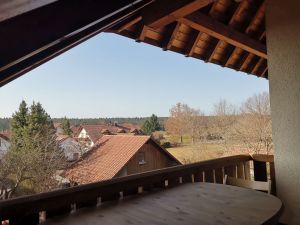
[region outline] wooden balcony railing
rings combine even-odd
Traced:
[[[251,156],[247,155],[234,156],[210,160],[197,163],[172,167],[134,175],[122,177],[100,182],[63,189],[57,190],[50,192],[33,195],[2,201],[0,203],[0,221],[9,221],[9,224],[27,224],[25,225],[37,224],[41,221],[59,215],[72,213],[75,209],[92,206],[98,206],[103,202],[114,200],[121,200],[125,197],[131,195],[139,194],[144,191],[149,191],[160,188],[167,188],[187,182],[203,182],[222,183],[224,174],[243,179],[254,179],[262,181],[267,180],[268,176],[272,180],[273,188],[273,194],[275,194],[275,176],[273,156],[259,155]]]

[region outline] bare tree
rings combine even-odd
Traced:
[[[200,138],[203,134],[205,130],[207,124],[206,123],[206,118],[204,117],[204,113],[199,110],[191,108],[186,104],[180,103],[178,103],[170,109],[170,116],[165,123],[165,127],[168,132],[175,135],[179,135],[180,137],[180,141],[182,144],[182,137],[184,134],[191,136],[193,143],[196,138]]]
[[[233,125],[236,123],[237,116],[237,112],[236,107],[224,99],[220,99],[215,105],[214,103],[214,114],[213,112],[214,117],[211,126],[214,135],[223,140],[224,146],[226,149],[228,145],[230,146],[229,142],[230,142],[234,139],[233,136],[232,129]]]
[[[268,155],[273,148],[272,133],[272,127],[270,112],[270,106],[269,97],[268,93],[264,92],[265,93],[257,94],[249,98],[242,104],[241,109],[241,113],[238,119],[238,121],[235,127],[235,130],[238,137],[243,143],[251,152],[258,153],[265,151]]]

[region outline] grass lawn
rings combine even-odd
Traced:
[[[184,164],[202,161],[222,157],[224,153],[220,145],[212,143],[207,143],[203,144],[188,144],[178,147],[174,147],[166,149],[181,162]]]

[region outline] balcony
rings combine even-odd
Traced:
[[[223,180],[224,174],[239,178],[251,180],[265,181],[268,179],[272,179],[272,194],[276,194],[276,186],[273,156],[269,155],[239,155],[234,156],[205,161],[197,163],[179,166],[118,178],[90,184],[73,187],[35,195],[28,196],[2,201],[0,204],[0,221],[5,221],[10,224],[36,224],[49,221],[50,225],[53,217],[59,217],[62,219],[75,212],[77,210],[90,207],[91,210],[97,208],[101,211],[101,207],[110,201],[115,202],[122,201],[138,194],[141,199],[144,195],[150,197],[144,193],[156,193],[162,190],[172,191],[176,191],[176,187],[186,183],[191,183],[202,182],[222,184]],[[111,211],[115,207],[110,207]],[[138,206],[143,208],[143,205]]]

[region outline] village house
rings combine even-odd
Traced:
[[[85,151],[85,150],[78,141],[71,137],[67,135],[58,135],[56,139],[60,147],[63,151],[65,155],[67,161],[74,161],[79,159]]]
[[[126,127],[122,125],[120,125],[115,122],[116,123],[101,124],[85,125],[81,125],[78,130],[74,136],[74,137],[78,138],[79,142],[86,146],[88,148],[89,148],[93,147],[98,140],[104,135],[108,135],[110,134],[114,135],[119,134],[132,134],[137,135],[142,133],[137,127],[131,126]]]
[[[0,158],[7,152],[10,146],[10,133],[8,132],[1,132],[0,135]]]
[[[80,160],[75,163],[66,171],[65,175],[72,183],[83,184],[129,175],[182,164],[149,136],[121,135],[104,135],[99,139],[94,148],[84,155]]]

